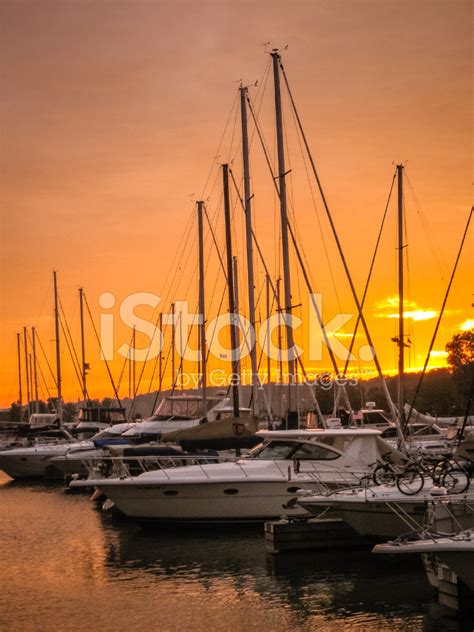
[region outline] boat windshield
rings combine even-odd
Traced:
[[[276,441],[276,440],[257,448],[252,453],[251,458],[265,460],[282,460],[286,459],[307,460],[330,460],[340,458],[340,453],[333,450],[315,443],[304,443],[288,441]]]

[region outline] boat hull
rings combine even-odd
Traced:
[[[167,522],[229,522],[252,521],[258,522],[279,517],[283,515],[297,516],[306,514],[305,510],[295,504],[297,490],[301,487],[301,482],[279,481],[244,482],[216,482],[176,485],[171,482],[158,485],[128,485],[125,480],[123,484],[98,484],[98,488],[113,501],[116,507],[128,517]],[[318,492],[321,486],[314,482],[305,482],[304,486]]]

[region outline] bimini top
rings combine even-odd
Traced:
[[[364,436],[381,436],[381,431],[375,429],[357,428],[353,428],[351,429],[324,429],[302,430],[261,430],[256,432],[256,435],[269,439],[291,439],[302,438],[306,439],[315,438],[349,436],[353,436],[357,437]]]

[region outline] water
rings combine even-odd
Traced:
[[[261,528],[162,529],[141,527],[134,523],[117,521],[99,511],[86,495],[67,495],[60,486],[12,483],[0,472],[0,631],[57,630],[142,630],[212,632],[230,631],[263,632],[326,630],[359,630],[379,632],[397,630],[444,629],[431,616],[435,597],[417,560],[387,559],[364,552],[311,552],[273,556],[265,552]]]

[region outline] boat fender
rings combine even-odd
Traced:
[[[296,458],[293,462],[293,466],[295,474],[299,474],[300,470],[300,461],[297,459]]]

